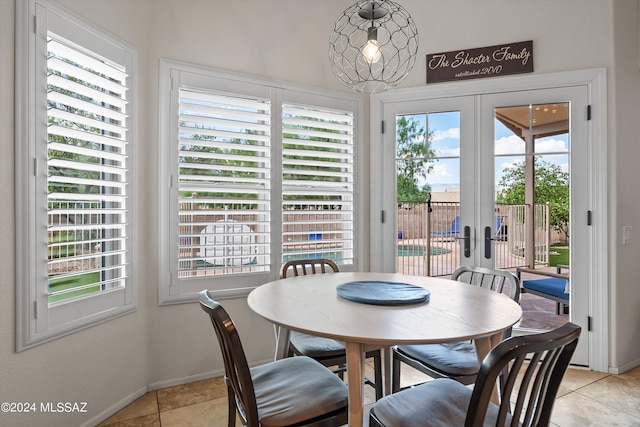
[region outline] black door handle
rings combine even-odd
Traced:
[[[468,259],[471,255],[471,245],[470,226],[465,226],[463,229],[463,233],[462,237],[455,237],[455,239],[462,241],[463,251],[464,256]]]
[[[484,235],[485,257],[486,259],[490,259],[492,255],[492,240],[496,240],[492,237],[492,232],[491,227],[487,226],[484,230]]]
[[[470,226],[465,226],[464,228],[463,241],[464,249],[463,247],[464,255],[468,259],[471,255],[471,241],[470,230]]]

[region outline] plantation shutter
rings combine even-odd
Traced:
[[[128,149],[127,72],[124,66],[105,59],[82,49],[49,30],[47,39],[48,171],[48,255],[49,303],[125,287],[128,264],[127,230],[128,202]]]
[[[253,97],[184,89],[179,89],[178,186],[179,219],[178,224],[178,274],[180,278],[227,274],[240,274],[269,271],[270,265],[270,144],[270,100]]]
[[[345,112],[299,104],[285,103],[283,107],[282,128],[283,135],[282,148],[282,225],[282,263],[293,259],[314,258],[330,258],[340,265],[353,264],[354,220],[354,121],[352,112]]]

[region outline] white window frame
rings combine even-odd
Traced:
[[[282,209],[282,105],[287,102],[353,113],[353,153],[360,152],[361,119],[363,97],[359,94],[344,92],[335,92],[218,70],[196,65],[161,59],[159,82],[159,173],[158,228],[159,242],[159,305],[196,302],[198,291],[208,289],[218,299],[245,297],[253,289],[263,283],[279,278],[282,265]],[[264,271],[257,271],[184,278],[178,278],[178,193],[177,188],[178,158],[176,149],[179,95],[180,88],[185,89],[216,92],[271,100],[271,134],[270,213],[270,235],[269,264]],[[349,246],[353,254],[340,269],[346,271],[357,269],[358,259],[358,207],[360,201],[355,183],[353,189],[353,240]],[[354,180],[358,180],[358,155],[354,160]]]
[[[20,351],[51,340],[132,312],[137,309],[136,266],[130,261],[136,258],[137,238],[132,223],[136,217],[135,194],[135,169],[136,147],[137,53],[134,48],[47,0],[29,0],[16,3],[16,94],[15,98],[16,118],[15,160],[16,176],[16,350]],[[50,302],[48,285],[47,238],[47,181],[48,177],[47,142],[47,37],[50,30],[81,50],[125,66],[127,75],[127,89],[126,150],[126,184],[127,204],[126,223],[122,225],[124,230],[125,262],[120,273],[124,280],[116,287],[83,297],[67,299],[62,302]],[[109,268],[103,266],[101,272]]]

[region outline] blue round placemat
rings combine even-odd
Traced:
[[[355,281],[342,284],[336,287],[338,296],[351,301],[359,303],[375,305],[406,305],[429,301],[430,292],[423,288],[412,284],[396,282],[372,281]]]

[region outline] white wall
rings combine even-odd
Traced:
[[[614,210],[610,216],[614,220],[611,229],[611,260],[612,266],[610,322],[611,340],[611,366],[616,370],[622,372],[640,364],[640,285],[637,266],[640,255],[640,194],[636,188],[639,177],[638,167],[640,160],[640,134],[638,130],[638,121],[640,114],[640,1],[615,1],[613,18],[615,43],[614,55],[615,63],[614,83],[610,91],[611,95],[609,116],[610,136],[610,203]],[[622,245],[622,226],[632,226],[632,240],[630,245]]]
[[[140,296],[142,309],[135,313],[19,353],[15,353],[15,255],[13,249],[15,236],[14,205],[14,187],[14,168],[13,97],[15,9],[13,0],[0,0],[0,142],[2,153],[0,157],[0,197],[3,201],[0,227],[0,402],[72,402],[87,402],[87,413],[65,414],[12,414],[0,413],[0,426],[75,426],[102,413],[122,400],[145,393],[151,375],[147,368],[149,355],[148,320],[144,307],[148,298],[148,286],[141,286]],[[111,20],[99,22],[138,46],[147,33],[136,25],[134,16],[117,16],[116,10],[95,9],[101,18],[111,16]],[[143,140],[149,139],[143,125],[141,135]],[[141,96],[149,96],[147,91]]]
[[[328,39],[334,20],[356,0],[325,0],[321,1],[275,0],[59,0],[60,4],[140,49],[140,152],[146,155],[140,166],[139,270],[140,306],[136,313],[19,353],[14,353],[14,231],[13,196],[13,59],[14,0],[0,1],[0,153],[0,200],[4,200],[0,224],[0,401],[88,401],[90,413],[79,416],[17,416],[0,414],[0,426],[77,425],[116,408],[121,399],[131,399],[148,387],[156,388],[221,372],[222,366],[209,322],[196,304],[161,307],[157,305],[157,215],[158,61],[161,57],[333,89],[345,90],[334,77],[328,62]],[[612,259],[612,319],[616,327],[609,361],[614,368],[640,363],[640,345],[635,332],[640,321],[640,289],[633,266],[640,257],[639,199],[614,183],[635,182],[639,179],[637,121],[639,115],[638,37],[629,37],[629,32],[638,31],[638,1],[586,0],[483,0],[398,0],[415,19],[421,40],[417,65],[402,86],[423,86],[426,77],[425,56],[429,53],[527,40],[534,40],[535,72],[540,73],[599,67],[621,68],[609,74],[609,139],[611,167],[610,186],[612,249],[618,256]],[[251,313],[244,300],[229,300],[224,303],[239,326],[250,361],[266,361],[273,353],[272,327]],[[637,236],[632,245],[621,247],[614,237],[618,223],[633,226]],[[364,181],[360,191],[368,192],[368,180]],[[622,28],[612,30],[613,21]],[[369,230],[367,222],[360,229]]]

